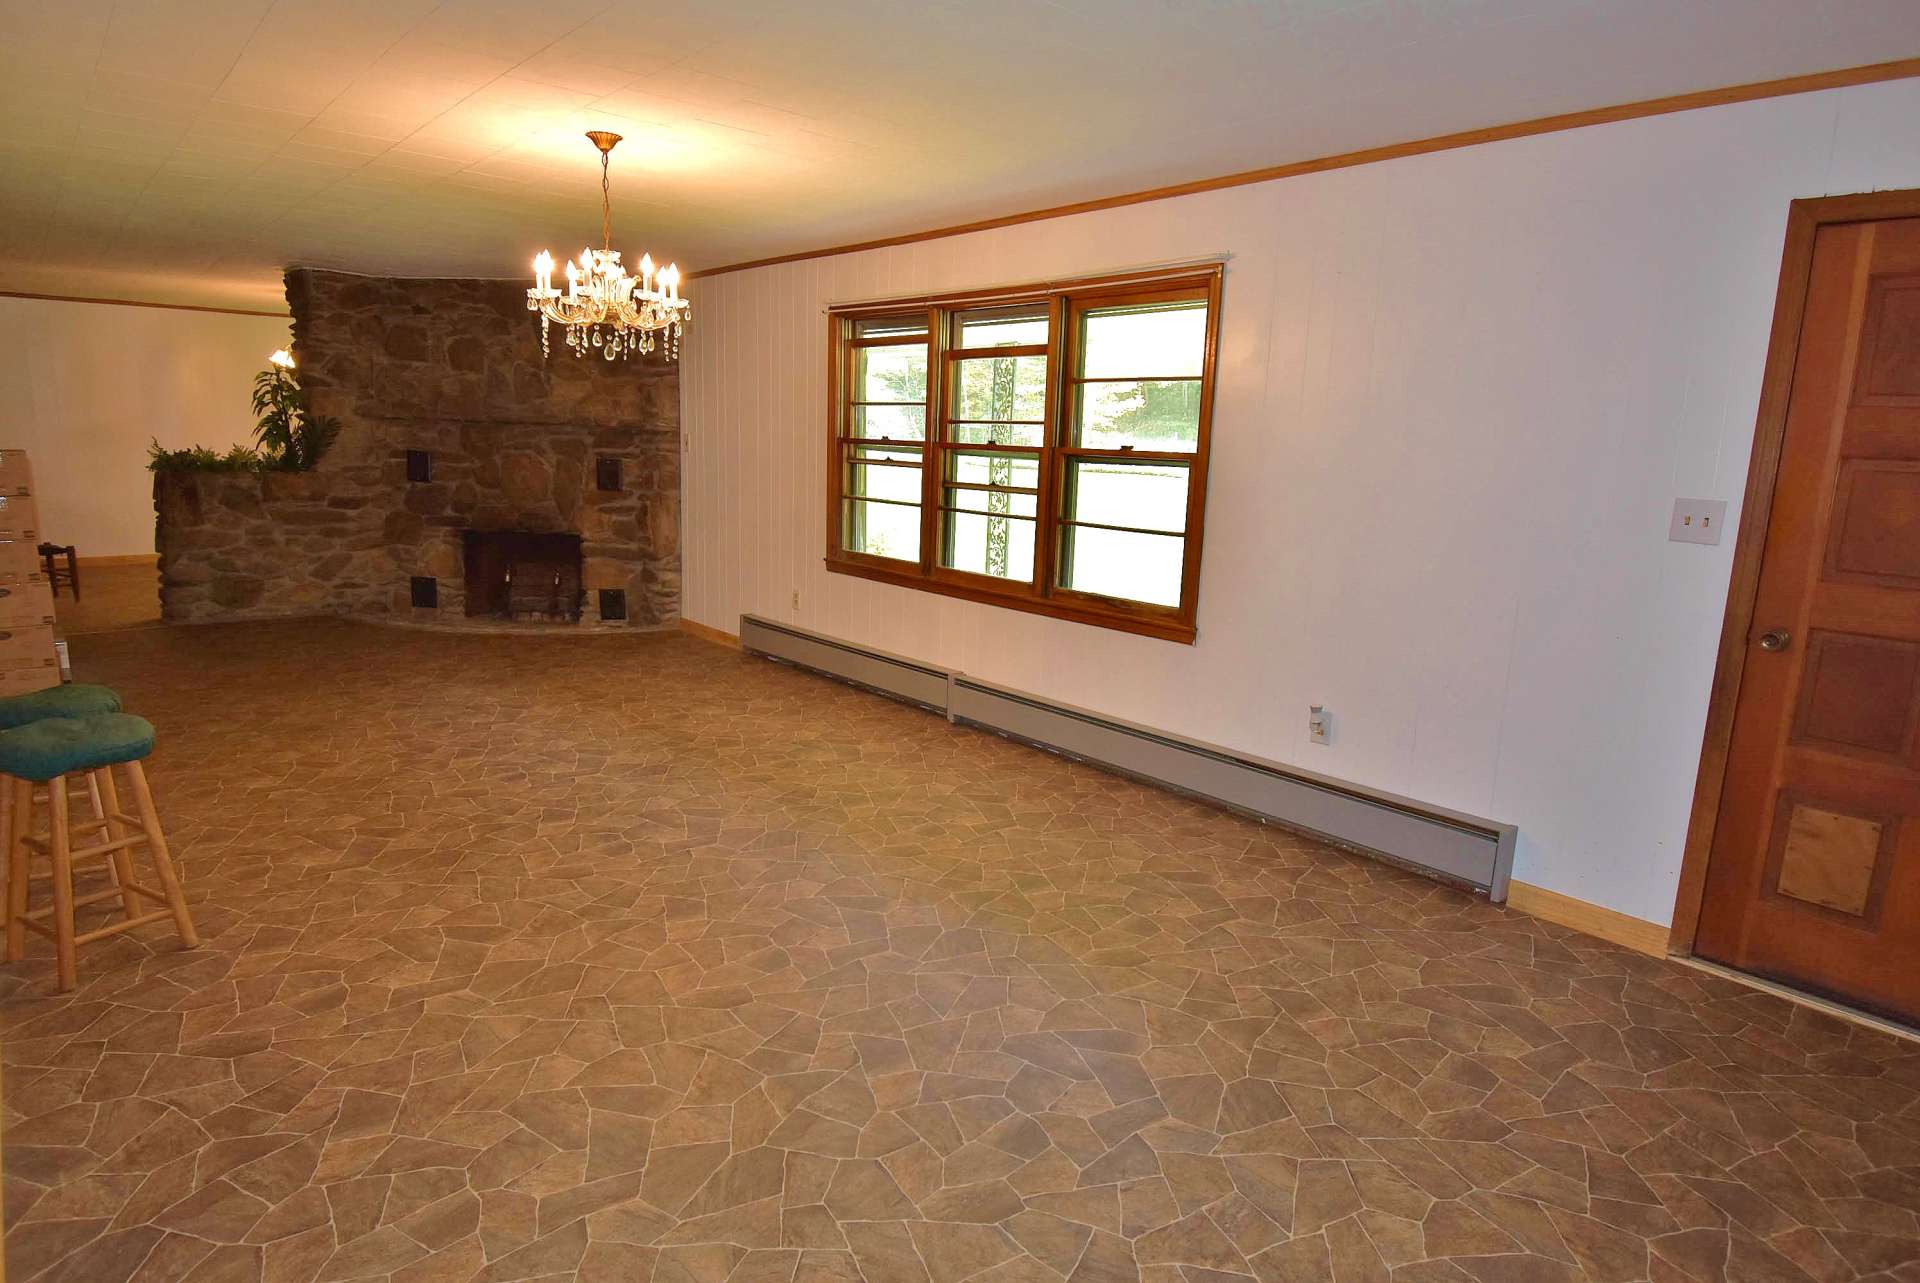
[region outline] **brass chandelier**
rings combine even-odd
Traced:
[[[620,253],[611,249],[610,183],[609,174],[610,153],[622,136],[597,129],[585,135],[602,154],[603,248],[584,250],[579,260],[565,263],[566,291],[553,287],[554,258],[545,249],[534,259],[535,286],[527,291],[528,308],[541,318],[543,354],[550,356],[549,328],[555,322],[565,327],[565,342],[580,357],[597,349],[609,361],[636,353],[647,354],[659,347],[668,361],[677,359],[681,338],[690,315],[690,304],[677,293],[681,276],[676,263],[657,270],[650,255],[642,254],[638,276],[630,275],[622,265]]]

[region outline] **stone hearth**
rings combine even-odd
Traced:
[[[523,285],[515,281],[383,279],[299,269],[286,276],[297,360],[317,411],[342,420],[340,441],[314,472],[273,474],[164,473],[155,481],[163,618],[181,622],[319,614],[374,616],[421,622],[465,620],[465,536],[467,530],[569,532],[581,536],[582,623],[645,627],[673,622],[679,607],[679,465],[677,368],[654,359],[611,362],[541,354],[537,323],[525,309]],[[600,610],[603,601],[624,603],[624,618]],[[431,581],[433,605],[421,605],[420,581]]]

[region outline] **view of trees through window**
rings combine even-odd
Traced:
[[[1204,452],[1206,388],[1215,281],[1035,296],[1029,301],[915,311],[839,323],[845,363],[835,439],[841,528],[830,560],[845,554],[871,560],[874,571],[991,592],[1078,602],[1089,612],[1141,607],[1187,611],[1188,526]]]

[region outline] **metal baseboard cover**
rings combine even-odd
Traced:
[[[1517,833],[1515,827],[1311,773],[1017,691],[944,669],[744,614],[739,633],[743,650],[808,668],[947,715],[950,719],[988,729],[1331,840],[1483,891],[1496,903],[1506,900]]]
[[[1482,890],[1496,903],[1506,899],[1517,830],[1505,825],[1303,771],[956,674],[949,711],[952,719],[991,729],[1337,841]]]
[[[743,651],[791,663],[945,714],[952,674],[947,670],[748,615],[741,616],[739,636]]]

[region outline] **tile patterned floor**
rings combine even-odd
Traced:
[[[1491,907],[1431,883],[826,682],[682,637],[502,640],[310,623],[101,634],[74,642],[82,675],[115,684],[163,729],[154,770],[206,947],[181,953],[159,927],[83,951],[81,990],[55,997],[45,948],[1,978],[8,1276],[25,1280],[549,1280],[1182,1283],[1550,1283],[1557,1280],[1920,1280],[1920,1057],[1913,1046]]]
[[[63,637],[124,628],[157,626],[161,623],[157,567],[151,563],[128,565],[82,565],[80,572],[82,595],[78,600],[65,588],[55,599],[57,633]]]

